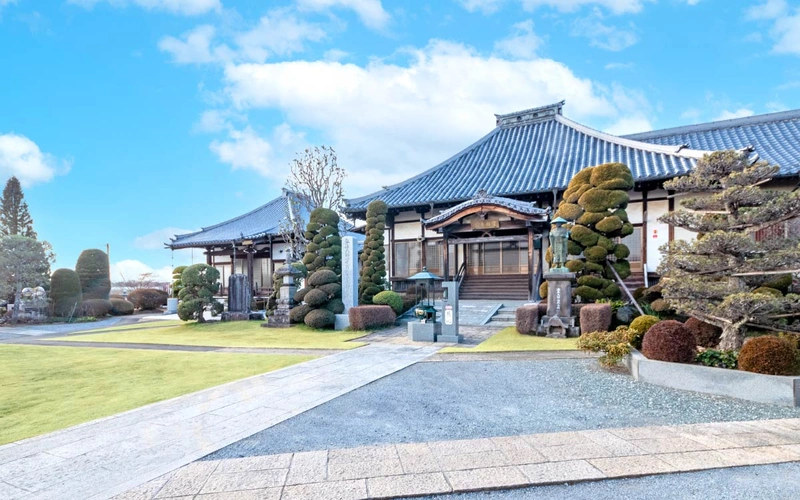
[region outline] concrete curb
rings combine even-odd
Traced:
[[[735,370],[687,364],[665,362],[648,359],[634,348],[624,361],[626,366],[636,381],[677,389],[730,397],[756,402],[795,407],[800,407],[800,376],[783,376],[767,375]]]

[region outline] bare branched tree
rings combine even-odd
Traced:
[[[346,175],[345,170],[338,166],[336,153],[332,148],[325,146],[307,148],[292,161],[290,176],[285,184],[288,190],[298,195],[298,201],[309,213],[316,208],[326,208],[338,211],[343,201],[343,181]]]

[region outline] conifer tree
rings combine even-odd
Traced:
[[[34,239],[37,237],[36,233],[33,229],[33,221],[29,213],[28,206],[24,199],[24,195],[19,181],[16,177],[12,176],[7,182],[0,199],[0,236],[4,236],[19,235]]]
[[[386,203],[380,200],[374,200],[367,206],[364,249],[360,257],[361,265],[359,288],[359,304],[373,304],[373,297],[386,288],[386,266],[384,236],[386,217],[388,209]]]
[[[778,172],[779,168],[762,161],[751,164],[746,154],[735,151],[723,151],[704,156],[689,175],[664,182],[665,189],[692,195],[680,202],[683,209],[664,215],[660,221],[697,233],[695,241],[675,240],[664,249],[665,255],[659,270],[663,278],[663,297],[679,312],[723,329],[719,345],[720,349],[737,349],[742,346],[746,325],[776,330],[800,331],[800,295],[784,294],[792,280],[790,273],[800,268],[800,250],[797,239],[792,237],[754,238],[756,231],[772,228],[796,216],[800,210],[800,192],[766,189],[761,187]]]

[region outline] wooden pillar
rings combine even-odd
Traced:
[[[213,266],[213,262],[212,249],[208,247],[206,247],[206,261],[207,265],[212,266]]]
[[[254,291],[254,252],[255,250],[253,246],[251,246],[246,250],[247,256],[247,261],[248,279],[250,287],[251,292]]]
[[[388,255],[386,255],[387,263],[387,272],[390,289],[393,289],[391,280],[395,273],[395,247],[394,214],[390,213],[387,213],[386,220],[386,226],[388,229],[389,234],[388,247]]]
[[[647,191],[643,186],[642,193],[642,218],[641,243],[640,241],[643,270],[643,274],[647,273],[646,267],[647,263],[648,228],[647,219],[648,215],[647,204]]]
[[[421,258],[421,265],[423,268],[427,267],[427,255],[425,233],[425,227],[423,222],[424,218],[424,212],[420,214],[420,226],[421,230],[420,237],[420,242],[421,248],[420,246]]]
[[[444,253],[443,257],[444,267],[444,277],[445,281],[450,281],[449,262],[449,244],[448,235],[445,233],[443,236],[442,244]]]
[[[529,225],[527,228],[528,242],[528,268],[529,280],[528,278],[529,286],[529,299],[531,302],[534,298],[536,290],[535,289],[536,285],[534,281],[535,280],[534,265],[534,236],[533,227]]]

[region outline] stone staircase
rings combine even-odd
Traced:
[[[528,300],[528,282],[529,278],[527,274],[507,274],[505,275],[466,275],[461,285],[459,292],[459,298],[466,300],[480,300],[484,301],[495,300]]]
[[[517,307],[515,306],[509,306],[503,305],[491,318],[487,325],[499,327],[515,326],[515,315]]]

